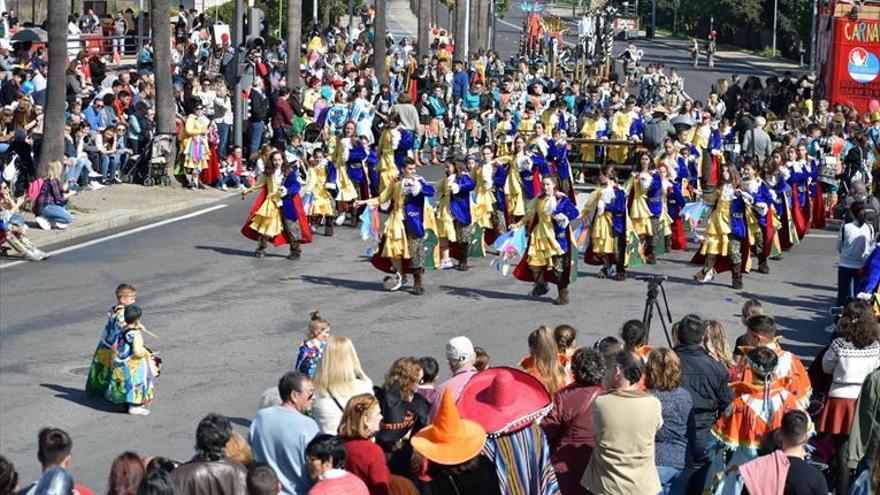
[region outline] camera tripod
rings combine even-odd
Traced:
[[[648,287],[642,321],[647,331],[646,340],[649,340],[650,333],[655,307],[660,317],[659,317],[669,348],[673,347],[667,323],[663,313],[658,296],[661,295],[670,326],[673,321],[664,286],[661,284],[668,278],[664,275],[649,275],[636,277],[637,280],[642,280],[648,282]]]

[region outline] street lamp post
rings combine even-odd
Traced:
[[[774,57],[776,56],[777,36],[777,20],[778,0],[774,0],[773,16],[772,49],[772,56]]]
[[[651,33],[649,37],[651,39],[655,38],[656,32],[656,8],[657,0],[652,0],[651,15]]]

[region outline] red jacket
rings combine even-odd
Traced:
[[[277,98],[275,105],[272,111],[271,122],[273,129],[286,128],[292,126],[293,111],[288,101],[283,98]]]
[[[553,408],[546,418],[542,421],[541,426],[547,437],[551,453],[551,458],[562,493],[579,495],[589,493],[579,484],[591,457],[592,450],[596,445],[596,433],[593,426],[592,407],[594,399],[605,392],[600,386],[585,386],[575,382],[555,394]]]
[[[345,445],[346,455],[344,469],[360,478],[367,485],[370,495],[390,495],[390,472],[385,460],[384,452],[374,441],[366,439],[346,440]]]

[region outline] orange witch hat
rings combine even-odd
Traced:
[[[444,393],[436,416],[432,424],[422,429],[411,438],[411,444],[416,452],[436,463],[444,465],[455,465],[463,463],[473,458],[480,453],[486,441],[487,434],[484,428],[474,421],[462,419],[456,406],[451,392],[448,388]]]

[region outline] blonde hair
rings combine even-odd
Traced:
[[[47,172],[47,178],[52,179],[56,179],[61,180],[63,176],[63,166],[61,162],[57,160],[53,160],[48,163]]]
[[[532,349],[534,366],[538,373],[538,378],[545,386],[551,395],[555,393],[565,381],[565,368],[559,363],[558,348],[554,336],[554,331],[545,326],[541,326],[536,332],[536,338]]]
[[[371,394],[361,394],[350,398],[345,407],[337,432],[340,437],[345,440],[370,438],[374,432],[369,431],[365,419],[373,407],[379,407],[379,403],[375,396]]]
[[[254,461],[254,455],[250,446],[243,436],[237,432],[233,430],[224,448],[224,456],[229,459],[236,461],[248,468]]]
[[[728,368],[732,368],[735,364],[725,331],[721,323],[716,320],[710,320],[706,322],[706,334],[704,338],[704,346],[712,358],[721,363]]]
[[[338,395],[349,396],[355,391],[356,381],[361,380],[372,386],[372,382],[363,370],[355,348],[351,340],[341,336],[333,336],[328,339],[321,361],[318,366],[313,382],[316,391],[324,393],[331,392]]]
[[[307,331],[307,338],[310,339],[316,338],[320,331],[325,328],[329,330],[330,328],[330,323],[322,316],[318,310],[313,310],[309,312],[309,321]]]
[[[681,383],[681,362],[675,352],[667,348],[660,348],[651,351],[648,356],[647,362],[645,366],[645,387],[650,390],[673,390],[679,387]]]

